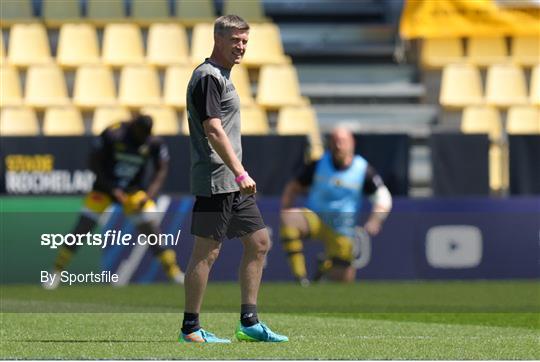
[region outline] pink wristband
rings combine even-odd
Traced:
[[[237,184],[241,182],[247,177],[249,176],[247,172],[246,170],[245,172],[240,175],[234,179]]]

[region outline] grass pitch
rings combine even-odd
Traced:
[[[91,286],[63,287],[55,291],[46,291],[37,286],[1,286],[1,359],[540,359],[540,284],[534,281],[508,282],[362,282],[352,285],[323,284],[305,288],[286,283],[265,283],[260,292],[259,315],[271,328],[290,337],[291,342],[278,344],[242,343],[234,341],[229,345],[208,345],[180,344],[176,342],[182,316],[183,289],[172,285],[143,285],[120,288]],[[232,338],[238,320],[239,286],[234,283],[210,283],[201,318],[202,326],[222,337]]]

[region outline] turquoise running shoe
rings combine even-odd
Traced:
[[[240,322],[235,334],[238,341],[255,342],[285,342],[289,341],[287,336],[277,334],[272,331],[264,323],[260,322],[250,327],[244,327]]]
[[[187,334],[181,332],[178,341],[181,343],[231,343],[230,339],[223,339],[216,337],[213,333],[208,332],[201,328],[194,332]]]

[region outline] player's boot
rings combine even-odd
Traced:
[[[250,327],[244,327],[240,322],[235,334],[238,341],[255,342],[285,342],[289,341],[287,336],[277,334],[272,331],[264,323],[260,322]]]
[[[216,337],[213,333],[208,332],[201,328],[194,332],[187,334],[180,332],[178,341],[181,343],[231,343],[230,339],[223,339]]]
[[[56,271],[52,271],[54,272],[48,273],[53,276],[52,282],[46,281],[41,284],[44,289],[51,290],[57,289],[60,284],[60,281],[61,277],[60,272]]]

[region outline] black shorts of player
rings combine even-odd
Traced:
[[[191,229],[191,233],[196,236],[208,238],[221,242],[225,237],[229,239],[238,238],[249,234],[266,227],[256,203],[253,195],[248,196],[242,195],[238,192],[231,193],[216,194],[209,197],[197,196],[193,209]]]

